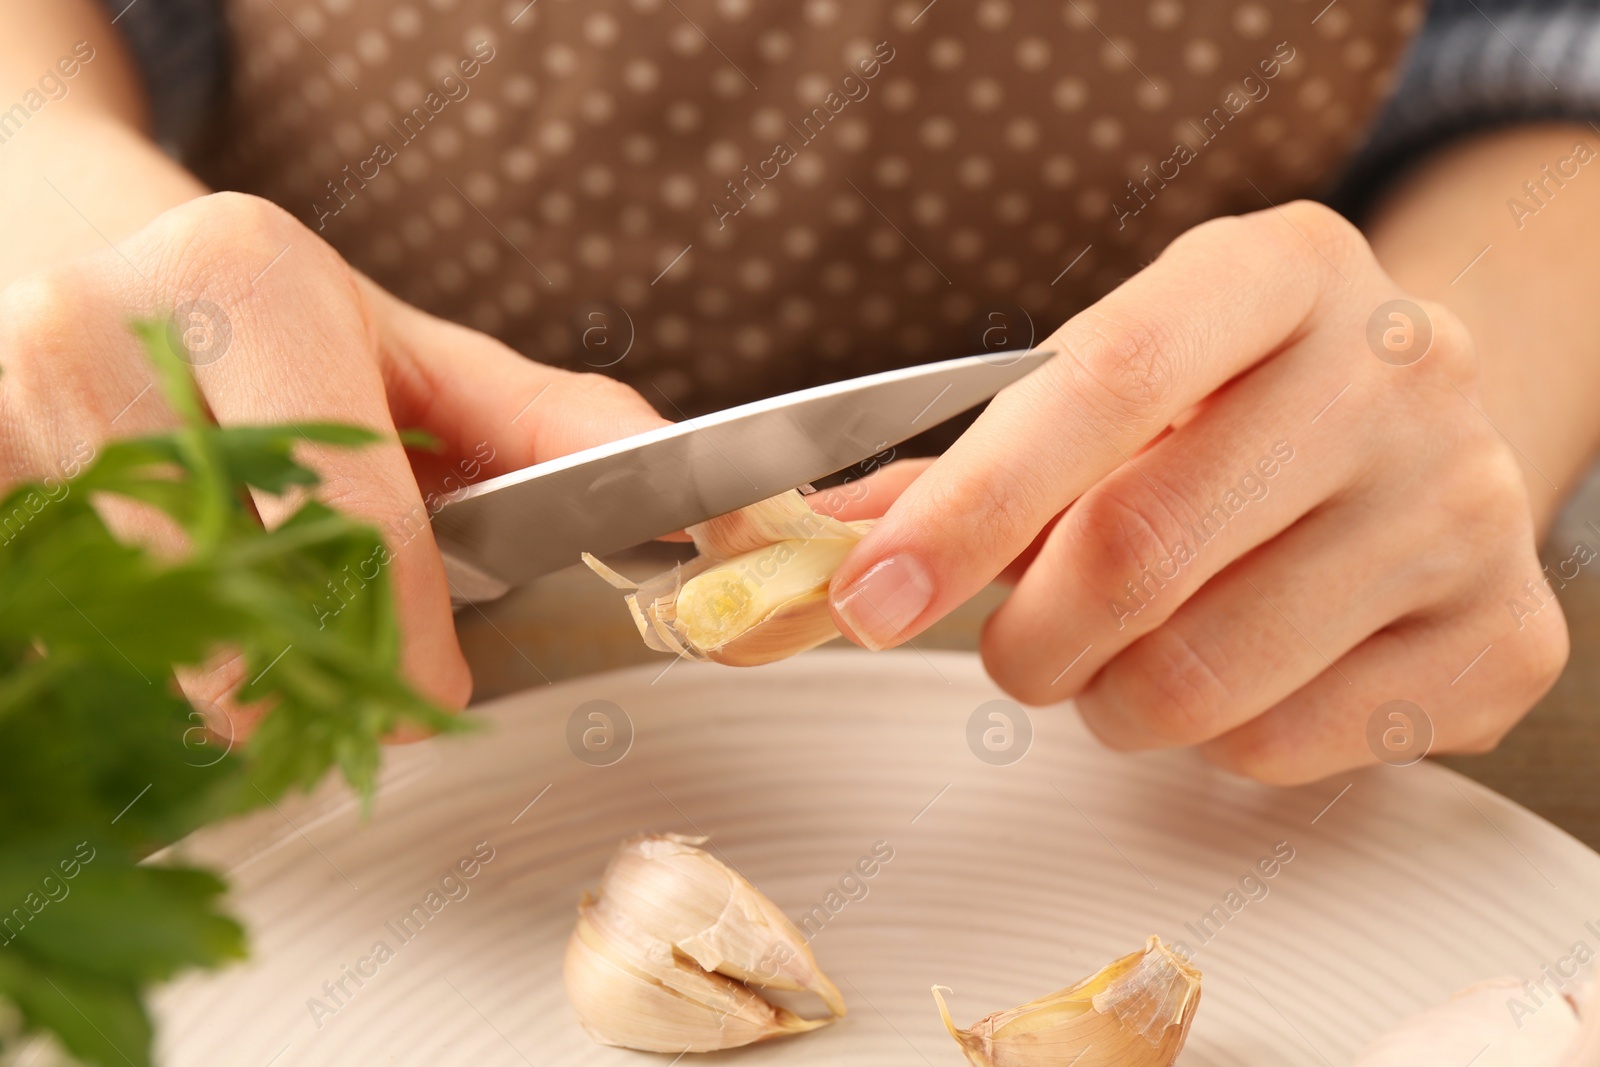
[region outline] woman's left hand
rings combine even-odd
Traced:
[[[1441,306],[1411,300],[1382,270],[1360,232],[1328,208],[1302,203],[1203,224],[1176,240],[1158,260],[1048,338],[1054,359],[998,396],[961,440],[910,483],[839,570],[831,587],[836,619],[845,635],[872,649],[904,643],[1008,570],[1018,584],[984,628],[982,656],[995,681],[1022,702],[1041,705],[1072,697],[1095,734],[1118,749],[1197,745],[1218,764],[1269,782],[1294,784],[1391,757],[1397,728],[1425,732],[1433,750],[1479,751],[1492,747],[1559,675],[1569,649],[1565,621],[1541,576],[1527,491],[1513,454],[1483,413],[1471,340],[1457,318]],[[892,494],[906,479],[884,472]]]

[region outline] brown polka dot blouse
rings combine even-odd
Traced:
[[[374,279],[420,307],[496,335],[530,357],[574,369],[599,369],[630,382],[672,418],[829,380],[992,348],[1026,346],[1148,262],[1177,234],[1203,220],[1315,193],[1359,144],[1421,14],[1416,4],[1372,1],[1031,0],[230,0],[228,14],[237,62],[223,142],[199,170],[215,185],[256,192],[286,206]]]

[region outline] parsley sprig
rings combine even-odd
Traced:
[[[142,993],[184,968],[217,966],[246,954],[244,930],[222,910],[223,880],[209,871],[141,860],[200,825],[315,785],[333,765],[367,798],[374,788],[382,739],[404,723],[439,731],[461,729],[461,722],[414,692],[399,676],[399,644],[392,592],[384,572],[332,617],[315,609],[331,582],[380,551],[380,533],[306,497],[288,520],[268,531],[249,504],[249,489],[280,496],[317,484],[317,475],[293,457],[304,444],[351,447],[379,440],[370,430],[326,423],[224,428],[210,423],[189,372],[160,322],[135,324],[180,427],[168,433],[111,442],[74,478],[16,485],[0,501],[0,1003],[10,1002],[26,1030],[52,1032],[73,1056],[90,1064],[149,1066],[153,1030]],[[173,679],[175,668],[200,666],[224,650],[243,656],[246,682],[235,699],[270,709],[249,742],[234,746],[209,734]],[[177,557],[116,536],[94,504],[114,496],[160,511],[181,531],[185,547]]]

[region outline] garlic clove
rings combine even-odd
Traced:
[[[835,1016],[847,1011],[837,987],[823,974],[802,933],[774,904],[742,876],[699,847],[706,839],[673,834],[640,836],[624,841],[610,862],[602,879],[601,900],[608,908],[621,912],[706,970],[770,988],[815,993]]]
[[[823,975],[798,928],[742,876],[698,847],[706,839],[667,834],[637,836],[623,842],[607,865],[597,896],[584,898],[565,956],[564,977],[569,997],[588,1033],[602,1043],[641,1050],[676,1053],[713,1051],[815,1029],[846,1013],[838,988]],[[811,1020],[768,1002],[753,987],[813,992],[834,1014]]]
[[[786,658],[837,637],[826,592],[832,575],[873,521],[843,522],[813,511],[797,491],[792,491],[688,529],[701,555],[643,582],[634,583],[586,553],[582,560],[613,586],[630,591],[625,599],[643,640],[651,649],[736,666],[754,666]]]
[[[1069,1063],[1077,1067],[1169,1067],[1182,1049],[1199,1002],[1201,973],[1152,936],[1143,950],[1124,957],[1074,985],[1015,1008],[993,1013],[966,1030],[956,1028],[939,986],[933,992],[946,1027],[975,1067],[1021,1067]]]
[[[1479,983],[1456,993],[1448,1000],[1406,1020],[1379,1037],[1358,1056],[1351,1067],[1443,1067],[1471,1063],[1473,1067],[1562,1067],[1564,1055],[1579,1043],[1580,1025],[1578,1015],[1565,997],[1556,996],[1533,1008],[1521,981],[1506,977]],[[1513,1004],[1526,1008],[1525,1014],[1511,1010]]]
[[[1596,1011],[1592,998],[1595,982],[1591,979],[1589,992],[1592,999],[1579,1001],[1578,1010],[1582,1025],[1580,1034],[1567,1049],[1563,1058],[1557,1062],[1557,1067],[1593,1067],[1600,1062],[1600,1011]]]
[[[719,648],[790,603],[826,591],[829,579],[855,543],[837,538],[806,541],[784,540],[731,558],[686,580],[676,596],[673,609],[681,631],[689,643],[704,650]]]
[[[831,1020],[807,1020],[772,1005],[744,985],[722,975],[707,972],[619,915],[586,902],[580,909],[579,921],[569,941],[563,967],[566,990],[586,1031],[599,1043],[640,1050],[675,1054],[715,1051],[818,1028]]]
[[[741,633],[736,638],[706,653],[706,658],[724,665],[740,667],[757,666],[778,661],[819,646],[840,635],[832,620],[827,592],[825,588],[812,595],[790,601]]]

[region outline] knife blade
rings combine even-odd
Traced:
[[[578,562],[582,551],[605,555],[741,508],[849,467],[986,400],[1048,359],[1054,351],[1035,349],[972,356],[875,374],[794,392],[691,419],[475,483],[453,495],[433,516],[433,527],[457,600],[490,600],[515,586]]]

